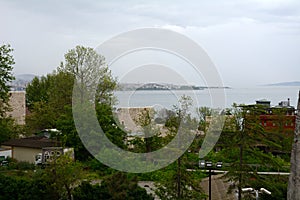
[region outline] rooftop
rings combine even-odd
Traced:
[[[61,143],[58,141],[50,139],[44,136],[35,136],[31,137],[18,139],[12,139],[8,141],[2,143],[2,145],[8,146],[19,147],[37,148],[39,149],[47,147],[50,147],[61,146]]]

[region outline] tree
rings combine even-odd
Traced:
[[[124,145],[125,133],[119,128],[114,120],[112,106],[114,102],[113,91],[117,85],[116,79],[113,78],[110,71],[105,63],[104,57],[100,55],[90,47],[76,46],[75,48],[68,51],[65,55],[65,63],[62,62],[57,71],[71,74],[74,78],[73,87],[73,102],[78,101],[83,106],[83,99],[87,99],[91,102],[94,102],[99,123],[102,129],[111,141],[123,149]],[[64,120],[62,124],[69,124],[68,127],[69,133],[62,130],[63,134],[69,139],[68,134],[74,135],[77,132],[73,121],[67,121],[64,119],[71,119],[66,115],[62,116]],[[81,141],[76,139],[75,141],[80,141],[79,147],[82,147]],[[79,138],[77,133],[75,138]],[[74,138],[70,140],[74,143]],[[93,146],[95,141],[91,141]],[[74,96],[78,97],[80,98],[74,98]]]
[[[50,73],[49,75],[40,77],[34,77],[32,81],[27,85],[26,90],[26,106],[30,109],[28,110],[33,110],[34,104],[38,102],[43,102],[47,103],[49,100],[49,96],[50,80],[52,75]]]
[[[116,80],[112,76],[110,71],[106,65],[104,57],[100,55],[94,50],[90,47],[76,46],[75,48],[68,51],[65,55],[65,64],[62,62],[58,70],[70,73],[76,78],[78,87],[80,94],[81,103],[86,95],[93,95],[88,97],[92,98],[91,99],[102,103],[106,103],[111,104],[112,102],[113,91],[117,85]]]
[[[179,200],[188,199],[199,199],[202,195],[202,190],[199,184],[192,179],[191,173],[187,171],[186,164],[188,162],[187,157],[188,157],[187,152],[177,159],[177,162],[172,164],[167,176],[157,185],[158,188],[156,192],[159,197],[166,200],[173,199],[181,199]],[[185,139],[191,134],[195,134],[190,131],[193,127],[196,129],[198,122],[192,118],[190,112],[189,114],[189,109],[192,104],[192,99],[188,96],[182,96],[179,101],[180,105],[178,106],[174,106],[174,113],[176,114],[170,116],[170,118],[166,121],[166,125],[170,132],[174,134],[178,134],[179,138],[178,143],[178,148],[181,148]]]
[[[14,77],[12,73],[13,67],[14,63],[15,64],[13,56],[11,54],[13,50],[9,44],[8,45],[4,45],[0,46],[0,117],[3,117],[7,108],[7,104],[9,99],[9,97],[8,93],[10,88],[7,84],[11,81],[14,80]]]
[[[84,182],[74,190],[74,200],[81,199],[96,199],[117,200],[121,199],[134,200],[152,200],[154,199],[151,195],[147,194],[146,190],[138,186],[136,177],[128,178],[125,173],[118,172],[104,178],[100,185],[91,185],[90,183]]]
[[[83,181],[79,186],[75,188],[73,193],[74,199],[75,200],[95,200],[104,199],[103,191],[100,185],[99,184],[93,185],[90,183],[86,181]]]
[[[7,84],[11,81],[15,79],[12,73],[13,67],[15,63],[12,54],[11,54],[13,50],[9,44],[8,45],[4,45],[0,46],[0,143],[7,140],[17,136],[17,127],[14,122],[14,120],[10,117],[6,116],[6,112],[9,111],[10,108],[8,104],[9,98],[9,92],[10,86]]]
[[[213,112],[213,110],[211,108],[207,107],[201,107],[197,109],[197,113],[199,117],[199,128],[198,128],[199,130],[204,132],[205,134],[207,130],[207,117],[212,116]]]
[[[117,125],[120,124],[114,116],[112,106],[108,104],[96,102],[96,112],[99,124],[101,127],[103,131],[110,141],[116,145],[121,148],[125,149],[128,147],[125,145],[125,141],[127,134]]]
[[[79,86],[81,97],[85,96],[85,89],[96,91],[94,101],[98,119],[103,130],[112,142],[123,148],[124,146],[125,133],[119,128],[114,121],[112,105],[114,101],[112,90],[116,87],[117,83],[113,77],[105,64],[103,56],[96,53],[92,48],[78,46],[70,50],[65,55],[65,63],[62,62],[56,71],[40,78],[36,78],[27,86],[27,106],[29,106],[31,113],[26,118],[27,127],[30,132],[37,132],[46,128],[56,128],[62,132],[59,138],[65,146],[73,147],[75,151],[76,159],[84,160],[90,158],[90,154],[83,145],[78,134],[74,123],[72,109],[73,93],[74,85]]]
[[[36,77],[26,88],[26,102],[28,107],[31,112],[30,115],[26,116],[26,124],[30,132],[37,132],[46,128],[57,128],[58,119],[63,115],[67,113],[66,106],[71,106],[72,102],[72,91],[74,79],[72,75],[68,73],[64,72],[54,72],[46,76],[42,76],[41,78]]]
[[[138,185],[137,177],[129,178],[128,178],[126,174],[121,172],[118,172],[114,174],[105,178],[102,183],[101,186],[107,194],[108,198],[105,199],[116,200],[120,199],[137,200],[144,200],[142,199],[149,200],[153,200],[154,198],[150,195],[147,194],[145,189],[140,188]]]
[[[57,199],[65,198],[69,200],[72,200],[72,193],[74,189],[74,185],[77,184],[81,180],[82,176],[82,168],[79,162],[74,161],[70,156],[66,154],[56,158],[49,163],[44,172],[43,177],[49,185],[48,186],[48,190],[50,190],[54,197]]]
[[[232,187],[238,186],[238,199],[242,199],[242,188],[251,186],[250,178],[259,180],[261,177],[255,173],[257,165],[268,167],[279,167],[278,160],[274,158],[271,154],[265,153],[256,146],[261,145],[269,145],[269,140],[260,122],[260,116],[263,111],[264,113],[264,108],[257,105],[253,106],[235,105],[231,112],[233,114],[228,116],[219,142],[223,150],[219,154],[225,155],[224,160],[222,160],[230,163],[229,172],[225,176],[227,180],[237,184]]]
[[[16,138],[18,135],[18,129],[19,127],[15,124],[13,119],[11,118],[0,118],[0,145],[3,142],[13,138]]]
[[[41,173],[41,171],[37,171],[32,175],[29,176],[31,177],[21,176],[15,176],[11,174],[9,175],[4,175],[4,173],[0,173],[0,189],[1,193],[0,198],[2,200],[40,200],[40,199],[47,200],[52,200],[54,199],[52,195],[48,190],[48,184],[43,177]]]
[[[134,120],[141,128],[143,135],[142,137],[135,137],[132,141],[131,139],[130,144],[133,144],[133,148],[134,147],[133,151],[137,152],[148,153],[155,151],[167,144],[169,140],[168,139],[168,133],[164,136],[162,136],[160,128],[156,126],[155,122],[154,121],[155,112],[153,109],[149,108],[144,108],[143,110],[138,113]],[[152,159],[149,156],[148,159]]]

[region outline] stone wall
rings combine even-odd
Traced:
[[[25,91],[11,91],[9,92],[10,98],[9,103],[11,107],[11,111],[7,112],[7,115],[13,117],[11,118],[15,119],[16,123],[20,125],[24,125],[25,123],[26,108],[25,97]]]
[[[116,114],[116,118],[117,116],[118,120],[125,129],[126,131],[133,132],[139,132],[142,130],[140,126],[136,123],[136,121],[141,113],[146,110],[147,110],[153,113],[153,108],[151,107],[132,107],[128,108],[118,108]]]

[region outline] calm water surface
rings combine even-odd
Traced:
[[[211,107],[217,107],[214,105],[212,105],[212,101],[211,97],[210,92],[221,92],[223,89],[207,89],[203,90],[199,90],[195,91],[190,90],[182,91],[170,91],[166,90],[162,91],[119,91],[115,92],[115,96],[117,97],[118,101],[117,107],[135,107],[152,106],[156,105],[170,109],[175,105],[178,104],[178,100],[182,95],[186,95],[190,96],[193,100],[194,107],[206,106]],[[224,107],[231,107],[232,103],[245,104],[253,104],[257,100],[265,99],[270,100],[272,105],[277,105],[281,101],[290,98],[291,104],[296,107],[298,99],[298,94],[300,87],[255,87],[251,88],[238,88],[226,89],[224,90],[226,102]]]

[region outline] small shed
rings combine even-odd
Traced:
[[[60,142],[49,138],[45,136],[35,136],[31,137],[18,139],[12,139],[1,144],[1,148],[10,149],[11,149],[11,157],[19,161],[24,161],[32,163],[34,163],[35,159],[35,156],[40,153],[42,153],[42,149],[46,147],[57,147],[62,146]]]

